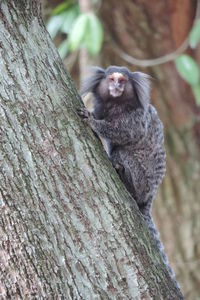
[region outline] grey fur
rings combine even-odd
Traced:
[[[152,218],[152,203],[158,188],[165,174],[166,157],[164,143],[163,126],[154,107],[149,103],[150,93],[150,89],[149,76],[140,72],[131,73],[127,68],[112,66],[105,70],[101,69],[97,69],[91,78],[87,80],[86,84],[83,88],[84,93],[92,92],[94,96],[94,110],[92,114],[82,111],[82,115],[87,118],[88,122],[91,127],[100,137],[105,139],[107,143],[108,155],[113,165],[117,170],[121,179],[130,193],[136,201],[146,223],[153,235],[159,248],[164,261],[173,278],[174,274],[169,265],[167,257]],[[107,76],[115,72],[119,72],[128,76],[128,81],[124,88],[124,92],[121,97],[113,99],[109,94],[108,89]]]
[[[131,79],[134,83],[134,85],[141,103],[144,109],[148,106],[149,102],[150,90],[150,80],[149,82],[150,76],[144,73],[138,72],[133,72],[130,77],[131,77]]]
[[[99,67],[93,67],[91,68],[92,76],[85,81],[83,86],[82,87],[81,92],[80,90],[81,95],[88,94],[86,93],[95,91],[96,88],[99,83],[105,76],[105,70]]]

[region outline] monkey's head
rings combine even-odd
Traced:
[[[118,72],[114,72],[106,77],[106,83],[108,87],[108,91],[111,97],[115,97],[113,98],[119,97],[123,94],[128,84],[128,78],[125,74]],[[131,91],[130,86],[129,88],[130,92],[132,92]]]
[[[127,102],[127,101],[135,104],[135,107],[141,106],[141,107],[145,108],[149,102],[150,85],[149,78],[151,77],[146,74],[139,72],[131,72],[125,67],[111,66],[106,69],[95,67],[92,69],[93,73],[91,77],[84,83],[82,90],[82,94],[87,94],[85,93],[91,92],[103,101],[107,101],[111,100],[121,104]]]

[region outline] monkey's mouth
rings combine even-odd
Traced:
[[[117,88],[109,88],[110,95],[113,97],[120,97],[122,95],[123,91],[123,89]]]

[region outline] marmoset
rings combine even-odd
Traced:
[[[79,115],[86,119],[88,124],[99,137],[105,139],[106,143],[106,148],[109,158],[127,189],[136,201],[146,223],[154,237],[170,273],[174,278],[174,274],[169,265],[167,257],[152,218],[152,203],[158,188],[165,174],[166,157],[164,143],[163,126],[154,107],[150,103],[150,76],[140,72],[131,72],[125,67],[111,66],[106,69],[94,67],[92,76],[87,79],[83,85],[81,94],[93,93],[94,99],[94,110],[90,113],[85,109],[79,109]]]

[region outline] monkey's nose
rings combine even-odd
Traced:
[[[114,87],[117,88],[119,88],[119,82],[117,81],[114,82]]]

